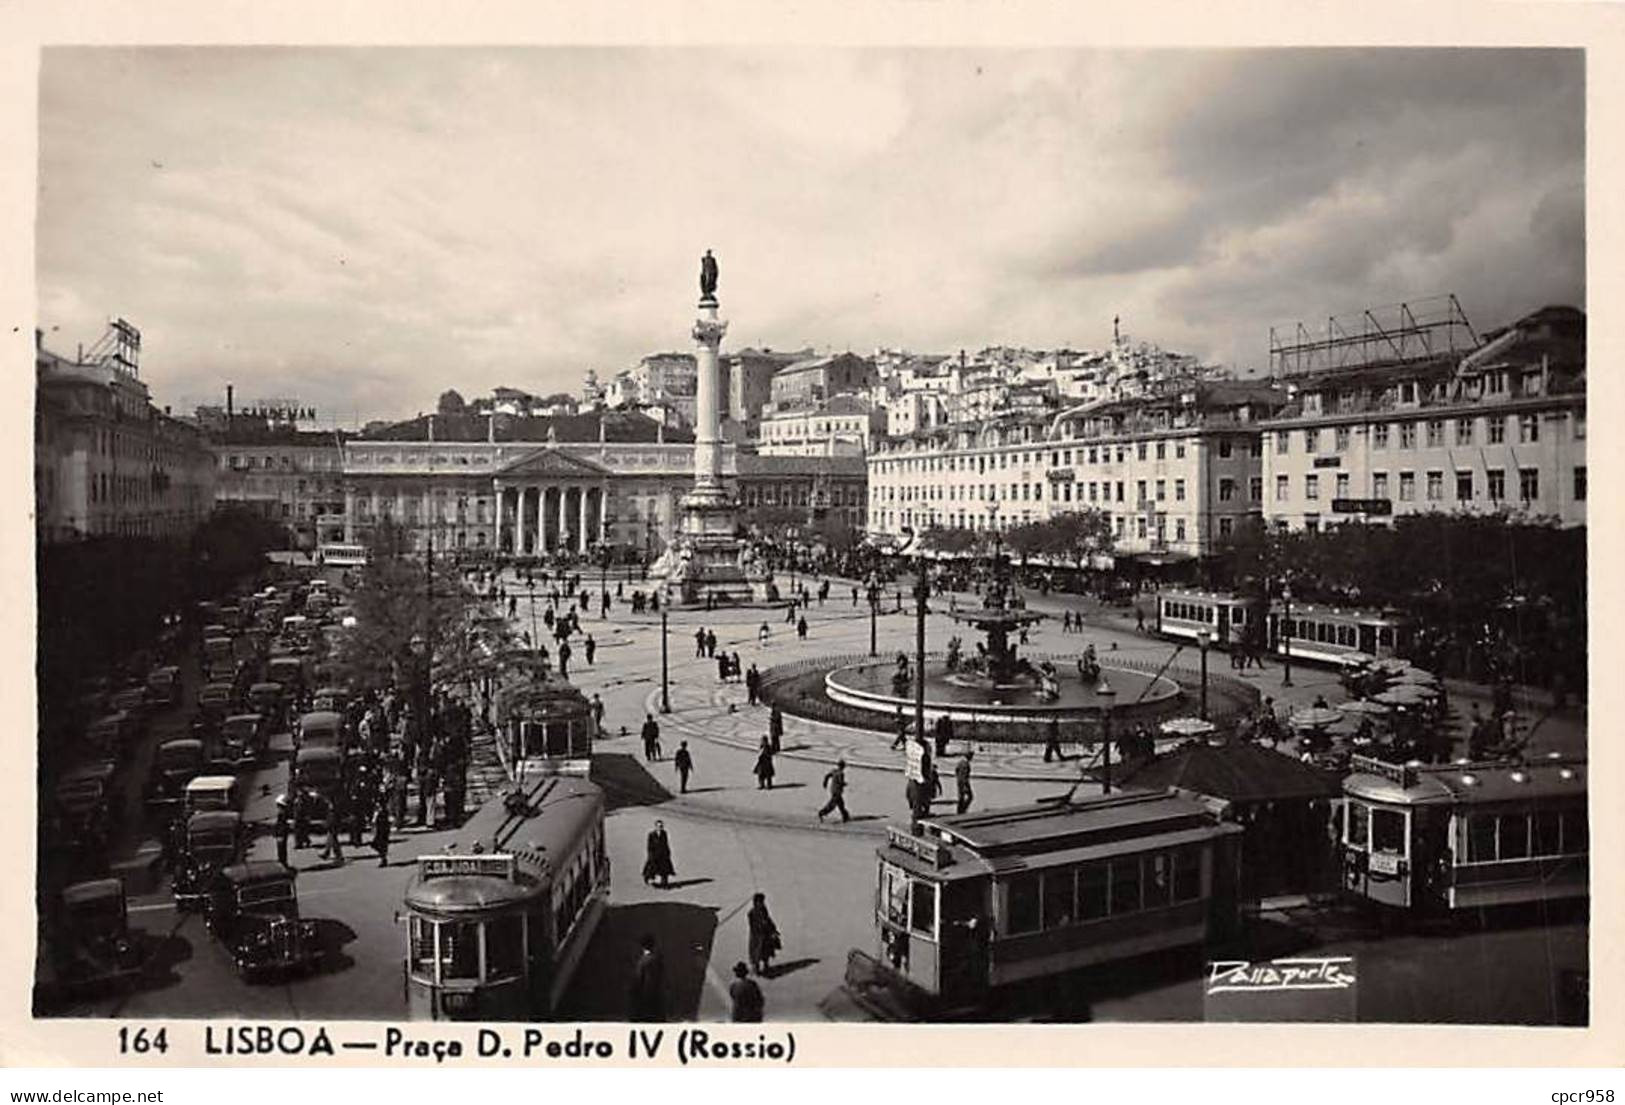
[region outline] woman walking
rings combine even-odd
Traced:
[[[759,789],[772,789],[774,773],[773,753],[769,738],[763,737],[754,769]]]
[[[650,885],[658,877],[663,888],[668,887],[670,878],[675,874],[669,839],[662,821],[657,820],[646,841],[646,859],[643,869],[643,880]]]
[[[388,855],[390,844],[390,825],[388,812],[383,804],[379,803],[375,814],[373,826],[372,847],[379,858],[379,867],[388,867]]]
[[[751,968],[759,975],[765,975],[768,971],[771,959],[778,953],[782,946],[780,934],[766,906],[764,893],[756,892],[753,896],[753,903],[747,915],[749,929],[748,952]]]

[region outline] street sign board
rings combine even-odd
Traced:
[[[1341,467],[1341,457],[1335,456],[1316,457],[1313,463],[1313,467],[1317,469],[1336,468]]]
[[[922,740],[911,740],[906,747],[906,777],[914,782],[923,784],[928,782],[926,774],[926,746]]]
[[[1360,513],[1384,515],[1392,515],[1392,501],[1388,499],[1355,499],[1337,498],[1332,500],[1332,512],[1337,514]]]

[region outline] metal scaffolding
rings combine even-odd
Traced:
[[[1469,352],[1481,343],[1454,293],[1327,318],[1324,336],[1312,332],[1301,320],[1289,335],[1275,327],[1270,328],[1271,376],[1278,378],[1319,371],[1432,358]]]

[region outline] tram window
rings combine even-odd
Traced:
[[[1557,811],[1544,810],[1535,813],[1532,819],[1533,837],[1531,854],[1538,856],[1553,856],[1561,854],[1561,817]]]
[[[1348,807],[1347,843],[1363,850],[1369,848],[1369,829],[1370,807],[1360,802],[1349,802]]]
[[[1047,872],[1043,875],[1043,902],[1042,906],[1043,928],[1050,929],[1069,925],[1073,922],[1075,898],[1075,869],[1068,868],[1063,870]]]
[[[911,882],[911,916],[910,927],[913,931],[929,936],[935,936],[936,920],[936,886],[930,882],[915,880]]]
[[[1144,857],[1144,907],[1148,909],[1164,907],[1169,903],[1171,891],[1171,866],[1169,854],[1161,851]]]
[[[415,976],[432,980],[434,972],[434,922],[414,915],[410,920],[409,933],[410,947],[409,952],[411,973]]]
[[[1354,647],[1356,643],[1356,631],[1354,627],[1350,626],[1338,626],[1338,643],[1343,646],[1348,647]]]
[[[1081,920],[1095,919],[1106,916],[1108,912],[1108,873],[1105,864],[1096,863],[1083,866],[1079,871],[1077,890],[1078,915]]]
[[[881,905],[886,920],[898,926],[906,926],[908,917],[908,879],[900,869],[885,864],[882,868],[881,885]]]
[[[1037,931],[1040,923],[1040,883],[1036,874],[1014,876],[1008,883],[1008,896],[1009,914],[1008,933],[1015,934]]]
[[[522,916],[516,914],[497,918],[486,922],[485,934],[486,944],[486,980],[496,980],[520,976],[523,972],[523,947]]]
[[[1405,815],[1398,811],[1373,807],[1371,811],[1371,849],[1375,851],[1404,854],[1406,849]]]
[[[1467,824],[1467,863],[1490,862],[1496,860],[1496,816],[1487,814],[1468,815]]]
[[[1186,901],[1199,898],[1201,894],[1201,853],[1197,848],[1187,847],[1176,850],[1173,854],[1173,897],[1175,901]]]
[[[1562,817],[1563,852],[1567,854],[1582,854],[1588,852],[1588,825],[1586,811],[1582,809],[1575,811],[1564,811]]]
[[[1140,856],[1111,861],[1111,912],[1116,913],[1132,912],[1141,909],[1141,885]]]
[[[440,949],[441,977],[443,981],[460,979],[477,980],[479,976],[478,933],[479,926],[478,922],[458,921],[440,923]]]
[[[1378,634],[1378,641],[1380,645],[1386,648],[1392,648],[1394,644],[1394,630],[1390,627],[1379,627]]]
[[[1505,860],[1525,858],[1529,856],[1530,837],[1528,816],[1523,814],[1510,814],[1500,816],[1499,858]]]

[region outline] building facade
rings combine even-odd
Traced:
[[[742,453],[737,456],[735,489],[742,518],[748,521],[752,514],[786,517],[786,511],[804,515],[808,525],[832,516],[858,532],[863,530],[867,516],[868,467],[862,456],[777,456]]]
[[[303,430],[236,416],[211,436],[218,459],[215,502],[241,505],[286,527],[295,548],[307,548],[345,540],[346,527],[342,437],[336,433]]]
[[[1399,515],[1427,512],[1499,513],[1581,526],[1586,518],[1585,315],[1572,307],[1548,307],[1488,335],[1480,347],[1465,355],[1443,355],[1306,373],[1287,378],[1292,401],[1264,426],[1265,515],[1274,525],[1294,530],[1316,529],[1353,520],[1382,522]]]
[[[35,477],[37,540],[46,543],[109,535],[180,539],[188,537],[212,510],[216,462],[198,426],[156,408],[138,372],[139,333],[121,320],[109,332],[120,337],[99,344],[88,356],[64,357],[45,348],[42,335],[36,331]]]
[[[873,361],[849,352],[799,362],[784,368],[772,377],[770,385],[770,402],[775,409],[807,408],[837,395],[865,392],[878,382],[878,374]]]
[[[720,364],[724,379],[723,393],[727,396],[727,417],[732,421],[745,424],[754,424],[772,399],[771,382],[776,373],[792,364],[813,356],[810,349],[797,352],[778,352],[768,349],[747,348],[737,352],[723,355]]]
[[[871,441],[882,429],[884,414],[872,411],[866,399],[852,395],[840,395],[808,406],[773,411],[762,418],[759,428],[758,453],[770,456],[860,456],[866,455]]]
[[[1286,395],[1268,386],[1211,382],[1154,396],[1076,407],[1047,420],[1015,414],[977,426],[954,424],[882,442],[870,459],[870,532],[896,536],[905,528],[1006,529],[1069,512],[1096,509],[1107,516],[1119,555],[1204,556],[1216,551],[1243,518],[1262,513],[1262,448],[1256,420],[1278,411]]]

